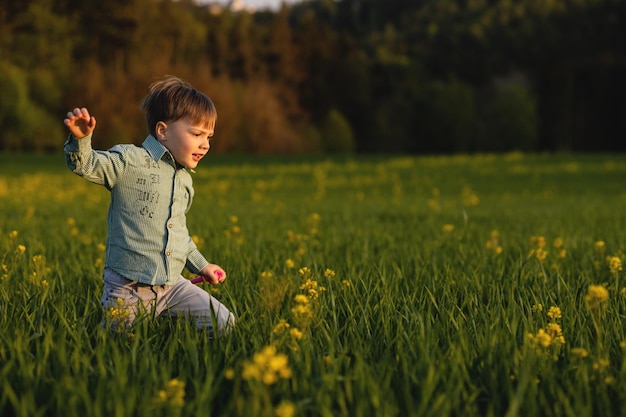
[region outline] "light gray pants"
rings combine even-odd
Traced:
[[[151,318],[161,316],[187,318],[193,320],[197,327],[208,331],[212,338],[215,332],[219,335],[227,332],[229,327],[233,326],[235,321],[234,315],[221,303],[201,288],[193,284],[188,280],[181,276],[174,285],[167,285],[155,286],[130,280],[108,268],[104,270],[104,289],[101,301],[104,311],[104,323],[116,329],[120,324],[131,326],[140,317],[146,317]]]

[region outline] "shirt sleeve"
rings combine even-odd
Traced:
[[[115,146],[107,151],[101,151],[93,150],[91,142],[92,135],[79,139],[70,134],[64,146],[64,151],[68,168],[76,174],[96,184],[103,185],[109,189],[113,187],[125,168],[125,161],[123,149],[120,145]]]
[[[206,259],[200,252],[193,241],[190,236],[188,243],[188,252],[186,264],[186,268],[193,273],[198,273],[209,263]]]

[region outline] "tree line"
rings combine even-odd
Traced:
[[[66,134],[61,122],[66,111],[76,106],[87,106],[98,119],[94,146],[105,147],[122,142],[141,143],[147,132],[139,106],[149,84],[166,74],[178,75],[213,98],[219,113],[213,148],[218,152],[239,153],[363,152],[426,153],[525,151],[617,151],[625,149],[626,117],[626,2],[619,0],[307,0],[272,11],[240,12],[187,0],[21,0],[0,0],[0,149],[14,151],[57,151]]]

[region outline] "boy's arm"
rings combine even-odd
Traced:
[[[189,248],[186,266],[192,273],[196,273],[204,277],[204,280],[212,284],[216,284],[220,283],[226,279],[226,273],[221,267],[215,264],[209,263],[199,251],[191,238],[189,238]]]
[[[96,184],[103,185],[110,189],[114,185],[116,178],[120,175],[124,165],[122,155],[116,152],[111,152],[93,151],[91,144],[91,137],[96,125],[96,119],[90,115],[86,108],[79,109],[77,108],[72,111],[67,113],[67,117],[63,123],[68,127],[70,134],[64,146],[64,152],[66,156],[66,164],[73,172]]]

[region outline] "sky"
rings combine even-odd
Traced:
[[[266,8],[278,9],[283,1],[286,3],[295,3],[300,0],[240,0],[247,6],[253,7],[258,10]],[[231,0],[213,0],[220,3],[227,4]]]

